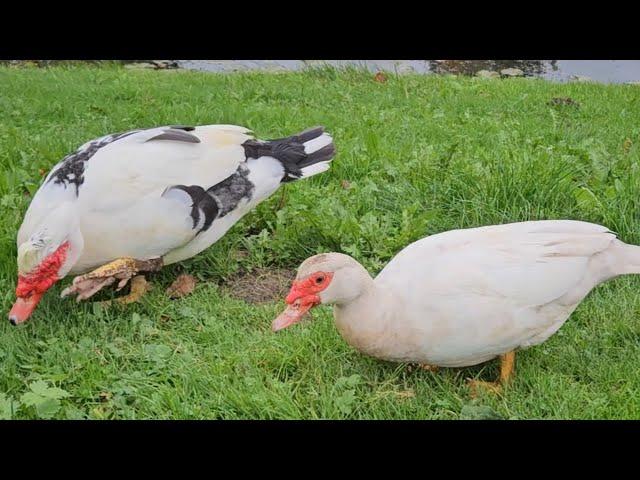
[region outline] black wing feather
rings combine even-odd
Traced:
[[[164,140],[177,141],[191,143],[200,143],[200,139],[184,130],[180,129],[170,128],[157,135],[146,140],[146,142],[158,140]]]

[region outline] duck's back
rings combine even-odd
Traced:
[[[319,126],[289,137],[264,141],[255,139],[246,128],[232,125],[192,126],[167,126],[107,135],[86,143],[54,166],[34,198],[19,233],[19,242],[30,236],[52,209],[66,202],[70,203],[78,218],[84,243],[83,253],[70,273],[80,273],[120,257],[129,256],[142,260],[162,256],[166,265],[194,256],[214,243],[237,221],[260,202],[270,196],[283,183],[312,176],[327,170],[335,152],[331,137]]]
[[[536,343],[557,330],[582,298],[593,286],[607,278],[608,273],[604,267],[597,271],[591,268],[591,258],[608,248],[615,239],[615,235],[602,226],[583,222],[561,220],[526,222],[450,231],[428,237],[411,244],[398,254],[375,279],[377,285],[394,294],[398,304],[396,322],[404,328],[412,329],[415,336],[423,338],[424,360],[444,366],[464,366],[482,362],[515,348]],[[573,295],[577,290],[584,291],[584,295]],[[568,305],[560,300],[572,298]]]
[[[195,127],[160,127],[106,136],[108,143],[100,139],[89,142],[64,160],[57,169],[52,170],[50,181],[76,190],[82,211],[126,208],[148,194],[159,196],[170,185],[214,185],[227,178],[246,160],[242,143],[251,138],[245,128],[225,125],[210,125]]]
[[[86,142],[53,167],[36,193],[26,213],[17,237],[18,245],[26,241],[52,212],[64,204],[71,205],[78,217],[85,242],[85,251],[74,271],[82,271],[96,266],[117,254],[126,253],[143,257],[158,256],[189,241],[194,235],[191,218],[183,213],[192,209],[168,198],[163,198],[163,194],[169,187],[177,185],[216,185],[232,176],[247,159],[242,144],[252,138],[246,128],[229,125],[208,125],[199,127],[169,126],[136,130],[108,135]],[[66,225],[60,225],[56,228],[64,229]]]

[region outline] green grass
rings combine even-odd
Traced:
[[[517,355],[517,378],[502,397],[485,396],[472,402],[464,381],[466,377],[494,378],[498,370],[495,362],[469,369],[445,369],[435,374],[365,357],[348,346],[336,332],[329,307],[318,308],[313,320],[273,335],[270,322],[283,306],[281,301],[256,307],[231,297],[221,286],[230,275],[257,267],[296,267],[307,255],[332,250],[351,254],[375,274],[402,247],[423,236],[455,228],[534,219],[572,218],[602,223],[619,233],[624,242],[640,243],[640,87],[587,84],[556,84],[534,79],[493,80],[428,76],[392,76],[383,85],[363,71],[321,69],[303,73],[219,75],[178,71],[130,71],[114,65],[95,67],[70,65],[48,69],[0,67],[0,222],[0,291],[2,311],[7,313],[14,299],[16,231],[42,173],[86,140],[112,132],[164,124],[232,123],[250,127],[262,138],[283,136],[320,123],[334,134],[339,153],[330,172],[285,187],[284,207],[278,210],[280,192],[244,219],[210,250],[151,278],[156,288],[138,305],[105,309],[58,298],[62,284],[47,295],[28,324],[15,328],[0,320],[0,418],[282,418],[451,419],[487,416],[509,418],[640,418],[640,278],[624,277],[598,287],[551,340]],[[179,272],[189,272],[201,279],[193,295],[173,302],[162,293]],[[581,106],[547,104],[554,97],[570,97]]]

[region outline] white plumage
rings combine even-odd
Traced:
[[[334,313],[337,327],[346,341],[364,353],[387,360],[407,361],[446,367],[457,367],[475,365],[511,351],[541,343],[560,328],[577,306],[596,285],[616,276],[640,272],[640,247],[625,244],[604,226],[577,221],[560,220],[525,222],[450,231],[430,236],[407,246],[373,280],[360,264],[346,255],[331,253],[311,257],[300,266],[295,286],[287,300],[290,306],[274,323],[274,329],[278,330],[298,321],[301,316],[300,305],[307,296],[304,285],[319,272],[332,272],[334,278],[317,294],[321,303],[335,304]]]
[[[335,154],[332,138],[320,126],[281,140],[257,141],[246,128],[230,125],[207,125],[194,127],[168,126],[109,135],[87,142],[53,168],[32,200],[17,235],[18,267],[22,285],[18,290],[29,293],[37,292],[43,282],[37,278],[44,266],[64,254],[64,261],[53,277],[48,269],[46,274],[56,281],[69,273],[83,273],[120,258],[129,257],[140,260],[161,258],[166,265],[194,256],[214,243],[245,214],[276,191],[282,183],[308,177],[326,170]],[[65,242],[70,246],[63,252],[59,249]]]

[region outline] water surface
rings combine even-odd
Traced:
[[[538,77],[561,82],[573,80],[576,76],[589,78],[595,81],[606,83],[620,83],[640,81],[640,60],[473,60],[469,61],[465,60],[179,60],[178,64],[183,68],[203,71],[224,72],[257,70],[268,71],[293,71],[325,65],[330,65],[338,67],[351,66],[366,68],[372,72],[387,71],[402,73],[418,73],[422,74],[441,73],[472,75],[481,70],[499,71],[506,68],[519,68],[528,76]]]

